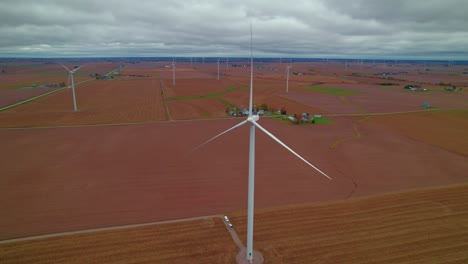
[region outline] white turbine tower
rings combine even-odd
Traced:
[[[75,91],[74,78],[74,73],[84,66],[84,65],[81,66],[72,70],[71,70],[63,64],[61,62],[60,64],[63,68],[69,72],[68,83],[68,89],[69,87],[70,80],[71,78],[72,88],[72,93],[73,97],[74,109],[75,113],[77,111],[77,107]]]
[[[175,86],[175,59],[173,58],[172,66],[173,72],[173,86]]]
[[[286,78],[287,76],[286,81],[286,93],[288,93],[289,83],[289,76],[291,65],[287,65],[286,70]]]
[[[251,56],[250,61],[251,67],[249,113],[247,119],[223,132],[219,134],[197,147],[194,151],[200,148],[208,143],[225,134],[250,122],[250,132],[249,155],[248,199],[248,211],[247,234],[247,245],[246,258],[251,264],[253,260],[253,235],[254,213],[254,189],[255,167],[255,127],[259,129],[289,151],[304,162],[329,179],[331,179],[330,177],[315,166],[306,160],[277,138],[272,134],[257,123],[259,116],[252,114],[253,90],[253,67],[252,34],[252,24],[251,27]]]
[[[217,79],[219,82],[220,76],[220,61],[218,57],[217,64]]]

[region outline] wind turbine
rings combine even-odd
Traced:
[[[173,58],[172,66],[173,72],[173,86],[175,86],[175,59]]]
[[[218,57],[217,64],[217,80],[219,81],[220,78],[219,77],[220,63],[220,61]]]
[[[255,127],[259,129],[275,141],[311,167],[327,178],[331,180],[330,177],[315,166],[306,160],[281,141],[267,130],[257,123],[259,116],[252,114],[253,90],[253,64],[252,23],[251,26],[250,31],[251,35],[251,51],[250,64],[251,68],[250,77],[250,89],[249,112],[247,119],[217,135],[194,149],[194,151],[200,148],[219,137],[227,133],[248,123],[250,123],[250,134],[249,153],[248,186],[248,210],[247,233],[247,245],[246,258],[248,262],[252,263],[253,259],[253,234],[254,212],[254,189],[255,167]]]
[[[286,70],[287,77],[286,82],[286,93],[288,93],[289,81],[289,74],[291,66],[292,65],[287,65]]]
[[[62,63],[60,61],[60,64],[63,68],[69,72],[68,83],[68,88],[69,86],[70,80],[71,78],[72,87],[73,101],[74,105],[74,109],[75,113],[77,111],[77,107],[75,91],[74,78],[74,73],[84,66],[84,65],[81,66],[72,70],[71,70]]]

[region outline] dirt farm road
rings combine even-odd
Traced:
[[[0,112],[13,108],[20,105],[25,104],[30,102],[47,96],[51,94],[53,94],[68,88],[71,88],[69,84],[68,86],[63,87],[52,91],[47,93],[42,94],[19,102],[17,102],[13,104],[5,106],[1,108],[0,107]],[[96,80],[96,78],[92,78],[79,82],[76,83],[75,86],[78,86],[82,84]],[[114,69],[105,74],[106,76],[118,70],[116,69]]]
[[[221,219],[224,223],[233,240],[239,248],[239,250],[245,247],[243,243],[240,240],[235,230],[234,229],[230,230],[227,223],[224,220],[224,215],[207,215],[209,216],[204,216],[172,220],[153,222],[138,224],[125,225],[108,227],[89,229],[48,234],[26,237],[11,239],[4,240],[0,240],[0,244],[4,244],[18,242],[56,237],[74,235],[91,233],[103,231],[109,231],[125,229],[142,227],[154,225],[167,224],[181,222],[185,222],[197,220],[201,220],[213,218],[217,218]]]

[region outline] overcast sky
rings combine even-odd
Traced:
[[[311,0],[301,1],[257,0],[253,1],[235,0],[131,0],[110,0],[106,1],[88,0],[0,0],[0,57],[50,57],[175,56],[248,56],[250,39],[250,20],[253,25],[254,56],[283,57],[375,58],[468,59],[468,0]]]

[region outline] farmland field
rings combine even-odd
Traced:
[[[207,218],[207,219],[155,225],[111,231],[105,231],[83,234],[4,244],[0,244],[0,255],[3,264],[12,263],[77,263],[183,263],[231,263],[236,253],[236,246],[232,241],[225,226],[220,218]]]
[[[258,210],[255,215],[256,230],[254,247],[262,253],[266,263],[431,263],[435,260],[439,263],[463,263],[468,261],[468,206],[466,202],[468,198],[468,184],[458,186],[403,192],[341,202],[312,205],[304,205]],[[246,227],[246,217],[244,212],[229,216],[236,227],[241,241],[245,241]]]
[[[468,185],[462,184],[435,188],[392,193],[365,198],[317,204],[306,204],[257,210],[255,217],[255,233],[254,248],[262,253],[266,263],[430,263],[435,259],[440,263],[463,263],[468,261],[467,241],[468,231]],[[14,242],[0,244],[0,255],[4,263],[133,263],[137,262],[148,263],[234,263],[238,249],[219,217],[211,217],[206,219],[163,224],[156,224],[148,226],[61,236]],[[245,241],[246,223],[245,212],[227,213],[241,241]]]
[[[404,241],[414,241],[404,233],[419,235],[429,233],[429,225],[437,226],[435,233],[447,231],[447,237],[435,235],[444,244],[465,245],[453,230],[465,216],[461,191],[466,189],[468,162],[468,90],[446,91],[437,83],[438,77],[462,85],[465,79],[434,72],[447,69],[433,67],[426,83],[411,76],[423,76],[416,65],[400,64],[391,70],[409,72],[387,78],[378,74],[388,70],[384,65],[329,63],[295,63],[293,69],[301,74],[290,76],[288,93],[285,88],[284,64],[259,62],[254,74],[253,106],[266,105],[272,110],[285,109],[288,115],[306,113],[321,114],[326,122],[296,125],[283,118],[260,117],[259,123],[308,160],[331,176],[331,181],[319,175],[257,129],[256,136],[256,206],[259,216],[258,247],[264,254],[266,263],[283,263],[289,255],[294,264],[318,254],[324,263],[338,263],[349,257],[358,263],[371,262],[410,262]],[[239,128],[198,149],[200,144],[244,120],[227,114],[234,106],[239,110],[249,106],[249,69],[244,62],[222,67],[220,81],[216,79],[216,63],[180,63],[175,70],[177,82],[173,84],[170,62],[89,62],[77,80],[87,81],[76,86],[78,112],[73,111],[71,89],[65,88],[54,93],[0,112],[0,212],[0,240],[12,239],[54,233],[206,216],[232,212],[242,240],[247,194],[248,127]],[[174,251],[171,244],[180,245],[183,234],[177,234],[177,241],[172,239],[178,227],[204,239],[226,239],[226,229],[213,219],[194,223],[194,227],[167,226],[172,232],[150,243],[145,235],[128,239],[144,240],[148,247],[169,250],[165,257],[180,253],[180,263],[190,257],[201,257],[199,250],[193,253]],[[8,74],[29,78],[26,82],[60,81],[62,69],[56,65],[24,63],[15,68],[13,63]],[[7,106],[55,89],[13,89],[0,86],[0,106]],[[428,248],[427,256],[466,256],[452,248],[440,249],[431,238],[420,245],[409,258],[423,259],[423,248]],[[236,254],[235,245],[222,240],[213,249],[213,259],[223,263]],[[125,235],[108,232],[99,237],[85,235],[84,239],[96,240],[102,247],[124,252],[122,244],[105,244],[108,239],[126,239]],[[389,219],[407,225],[407,229],[395,230],[380,217],[372,218],[368,212],[380,212]],[[38,246],[31,244],[21,249],[27,262],[47,241]],[[411,91],[402,88],[409,83],[430,87],[430,91]],[[447,226],[435,220],[442,207],[453,213],[444,215]],[[112,72],[110,80],[97,80],[88,74]],[[389,249],[395,260],[389,254],[376,255],[373,247]],[[298,242],[274,242],[284,234],[294,234],[289,238]],[[157,261],[156,257],[145,251],[141,261]],[[297,218],[297,226],[285,225],[291,221],[273,216]],[[314,226],[317,221],[316,209],[327,221]],[[19,256],[11,248],[6,251],[14,262]],[[74,241],[64,243],[64,251],[72,251]],[[402,190],[432,188],[400,195]],[[226,259],[221,257],[222,247],[234,249],[226,253]],[[90,255],[97,254],[94,248],[83,247]],[[429,223],[414,230],[418,220]],[[396,82],[396,86],[381,86],[382,82]],[[378,236],[374,233],[380,228],[387,233]],[[196,228],[217,230],[208,234]],[[460,185],[441,190],[437,186]],[[389,192],[393,195],[367,198]],[[199,249],[192,240],[186,245]],[[342,254],[336,253],[330,245],[335,245]],[[80,62],[67,62],[71,68]],[[432,106],[427,109],[421,107],[426,102]],[[209,236],[222,232],[222,238]],[[371,230],[364,229],[366,225],[376,226]],[[369,238],[364,238],[364,232],[371,232]],[[60,246],[59,238],[51,244]],[[413,203],[404,197],[420,200]],[[300,220],[300,214],[311,215]],[[343,245],[334,240],[343,239]]]
[[[105,124],[118,123],[146,122],[167,120],[159,81],[156,79],[143,79],[141,80],[129,80],[95,81],[86,83],[77,87],[76,90],[78,113],[74,113],[71,89],[65,89],[41,99],[4,111],[0,117],[0,127],[56,126]]]
[[[322,93],[334,95],[338,96],[343,95],[347,95],[360,94],[360,92],[349,90],[345,90],[334,88],[327,87],[323,86],[307,86],[306,89],[317,92]]]

